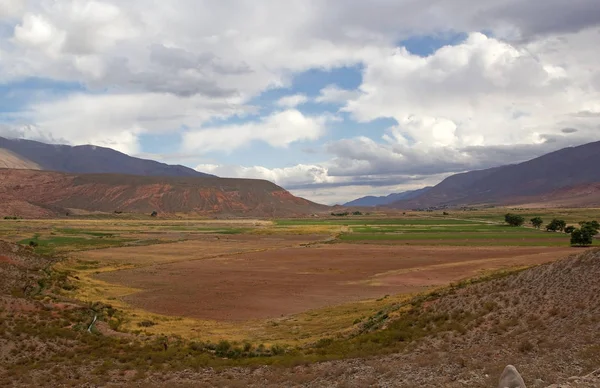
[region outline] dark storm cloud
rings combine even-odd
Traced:
[[[353,37],[346,35],[349,30],[365,29],[383,34],[394,34],[399,39],[411,34],[423,35],[453,31],[500,30],[517,29],[521,39],[528,40],[536,36],[574,32],[600,24],[600,6],[597,0],[574,0],[566,2],[565,0],[490,0],[477,2],[472,0],[375,0],[367,2],[360,0],[342,0],[330,2],[323,2],[320,22],[313,27],[320,34],[341,39]]]
[[[571,0],[567,2],[563,0],[529,0],[525,1],[516,1],[504,2],[488,10],[481,16],[490,21],[499,20],[509,22],[519,28],[523,37],[527,39],[540,35],[576,32],[586,28],[600,24],[600,3],[596,0]]]
[[[574,128],[564,128],[560,131],[565,134],[570,134],[578,132],[578,129]]]

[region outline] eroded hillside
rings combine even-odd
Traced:
[[[155,212],[172,214],[179,213],[188,213],[206,215],[221,214],[225,215],[275,217],[282,216],[303,215],[328,209],[326,207],[292,195],[282,188],[270,182],[262,180],[215,178],[209,177],[158,177],[106,174],[86,174],[80,175],[41,171],[0,169],[0,214],[18,215],[28,217],[42,217],[81,210],[91,212],[111,212],[148,213]]]

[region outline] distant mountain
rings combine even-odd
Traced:
[[[266,217],[279,217],[303,215],[329,210],[328,206],[317,204],[302,198],[296,197],[279,186],[264,180],[242,179],[231,179],[212,177],[163,177],[108,174],[72,174],[44,171],[9,169],[0,169],[0,215],[18,215],[26,217],[51,217],[68,213],[95,212],[112,213],[117,212],[149,214],[154,211],[163,214],[189,213],[203,215],[220,215]]]
[[[401,200],[406,200],[414,198],[428,191],[432,187],[426,187],[421,189],[403,192],[399,193],[394,193],[387,196],[366,196],[346,203],[342,206],[372,207],[388,205]]]
[[[7,139],[0,136],[0,168],[34,169],[74,173],[112,173],[151,176],[210,177],[214,175],[202,173],[190,168],[179,165],[170,165],[154,161],[132,157],[109,148],[88,145],[80,146],[56,145],[21,139]]]
[[[411,199],[405,199],[392,203],[391,207],[402,209],[483,204],[531,204],[549,201],[558,204],[567,202],[571,206],[591,206],[600,196],[592,192],[600,187],[594,183],[600,183],[600,141],[576,147],[570,147],[553,152],[523,163],[458,174],[449,177],[423,194]],[[579,201],[569,200],[574,192],[579,193]]]

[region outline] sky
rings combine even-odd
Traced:
[[[594,0],[309,0],[0,0],[0,136],[74,145],[89,144],[110,147],[130,155],[183,165],[220,176],[268,179],[305,198],[328,204],[342,203],[364,195],[383,195],[433,185],[454,173],[524,161],[561,148],[600,140],[600,4]]]

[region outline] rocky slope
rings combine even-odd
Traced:
[[[175,177],[157,177],[105,174],[70,174],[41,171],[5,169],[0,171],[0,215],[17,215],[25,217],[44,217],[80,211],[101,212],[149,213],[156,211],[160,214],[191,213],[207,215],[216,215],[275,217],[299,215],[303,215],[328,209],[327,207],[294,196],[282,188],[270,182],[261,180],[213,178]]]
[[[570,198],[569,188],[586,187],[594,191],[593,195],[582,196],[576,201],[571,201],[568,206],[590,206],[598,202],[599,192],[596,183],[600,183],[600,171],[597,167],[600,163],[600,141],[579,146],[567,148],[518,164],[505,166],[453,175],[423,194],[411,200],[404,200],[393,203],[391,207],[407,209],[440,206],[452,206],[486,204],[506,204],[539,203],[550,199],[559,203]]]
[[[74,173],[111,173],[153,176],[187,176],[191,177],[212,176],[181,165],[169,165],[159,162],[132,157],[112,149],[88,145],[71,147],[73,146],[47,144],[35,141],[20,139],[9,139],[0,137],[0,167],[5,168],[35,169]],[[13,155],[11,158],[2,155]]]

